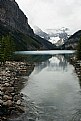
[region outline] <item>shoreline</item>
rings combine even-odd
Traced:
[[[71,58],[70,61],[72,65],[73,65],[75,69],[75,73],[76,73],[79,79],[80,87],[81,85],[81,60],[79,60],[75,57],[73,58]]]
[[[14,118],[18,117],[22,114],[25,113],[25,106],[23,102],[24,102],[24,97],[23,99],[24,95],[21,93],[20,92],[20,91],[23,85],[22,78],[22,76],[26,76],[24,75],[28,76],[31,73],[34,68],[34,65],[30,64],[26,62],[22,62],[10,61],[6,61],[4,65],[2,64],[0,68],[0,121],[8,120],[10,118]],[[20,86],[21,84],[21,87]]]

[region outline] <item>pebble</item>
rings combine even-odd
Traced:
[[[1,90],[0,93],[1,97],[3,94],[3,92]]]
[[[7,100],[7,106],[12,106],[13,102],[11,100]]]
[[[24,113],[25,111],[23,107],[19,106],[17,107],[20,113]]]
[[[21,101],[19,99],[17,102],[17,105],[21,105]]]
[[[0,104],[3,104],[3,100],[0,99]]]
[[[2,99],[2,96],[0,96],[0,99]]]
[[[10,84],[8,83],[6,83],[3,85],[8,87]]]
[[[12,106],[13,102],[10,100],[5,101],[7,102],[3,102],[3,106],[4,105],[9,107]]]
[[[12,97],[7,95],[4,95],[3,98],[5,100],[12,100]]]
[[[3,87],[3,91],[6,92],[6,91],[10,93],[14,92],[14,87]]]

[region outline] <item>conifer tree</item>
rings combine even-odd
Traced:
[[[13,40],[10,35],[6,35],[8,36],[4,36],[0,37],[0,60],[1,62],[5,62],[6,60],[10,60],[12,57],[13,53],[15,50],[15,48]]]

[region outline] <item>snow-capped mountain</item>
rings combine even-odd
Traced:
[[[49,34],[48,34],[40,29],[39,27],[35,26],[34,29],[34,33],[38,35],[42,38],[46,39],[47,40],[51,39],[50,38]]]
[[[50,34],[50,38],[49,41],[50,41],[58,46],[59,46],[65,43],[67,40],[69,36],[68,33],[69,29],[67,28],[61,27],[63,28],[57,29],[47,29],[46,32]]]
[[[39,27],[35,27],[35,31],[34,29],[35,34],[39,35],[40,36],[45,39],[46,39],[51,42],[51,43],[56,45],[57,46],[63,45],[67,40],[69,36],[68,33],[69,29],[64,27],[63,27],[59,29],[46,29],[44,33]]]

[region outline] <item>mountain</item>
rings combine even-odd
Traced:
[[[65,46],[66,49],[76,49],[76,48],[81,36],[81,30],[78,30],[78,31],[74,33],[74,34],[69,37],[64,46]]]
[[[69,29],[64,27],[57,29],[47,29],[46,32],[49,33],[50,37],[53,38],[51,37],[56,38],[58,37],[59,38],[58,41],[61,40],[63,40],[65,42],[67,40],[68,36],[69,36],[67,31],[69,31]]]
[[[33,34],[33,30],[31,28],[28,23],[28,19],[20,9],[18,5],[15,1],[16,0],[0,0],[0,21],[4,23],[6,25],[10,26],[15,29],[16,29],[25,34],[26,34],[30,35]]]
[[[48,34],[40,29],[39,27],[35,26],[34,29],[35,34],[40,36],[40,37],[45,39],[47,40],[51,39],[50,38],[49,34]]]
[[[19,7],[15,0],[0,0],[0,36],[4,36],[9,35],[12,37],[15,44],[16,50],[38,50],[43,49],[41,50],[48,49],[54,49],[54,47],[51,43],[44,39],[43,39],[40,37],[34,34],[33,30],[28,23],[28,18],[26,16]]]
[[[52,43],[53,44],[57,46],[63,45],[66,41],[67,40],[69,35],[68,35],[67,31],[70,29],[63,27],[59,29],[46,29],[45,32],[43,31],[38,27],[34,27],[34,32],[41,37],[46,39]]]

